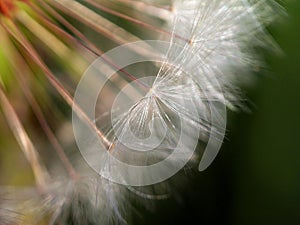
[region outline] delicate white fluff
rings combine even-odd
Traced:
[[[265,32],[264,26],[274,19],[275,12],[280,13],[280,6],[273,1],[263,0],[259,1],[237,0],[177,0],[173,2],[173,21],[171,24],[173,34],[170,47],[169,58],[174,59],[180,65],[189,64],[192,58],[198,57],[197,65],[190,64],[190,67],[198,70],[198,74],[195,78],[200,83],[205,82],[210,83],[208,93],[210,97],[214,98],[224,94],[228,106],[233,107],[238,103],[240,97],[238,89],[236,85],[242,80],[249,80],[245,76],[249,75],[249,72],[260,65],[260,61],[254,52],[254,47],[270,44],[271,40],[270,36]],[[185,46],[187,51],[178,53],[171,46],[176,44]]]
[[[97,124],[112,144],[109,150],[112,156],[129,164],[138,165],[152,165],[168,157],[173,151],[182,132],[191,139],[185,139],[180,147],[186,154],[194,151],[191,141],[199,137],[203,141],[207,141],[208,136],[218,135],[211,133],[212,128],[209,101],[218,101],[233,109],[238,107],[240,99],[240,92],[237,84],[247,76],[252,67],[260,63],[252,46],[262,46],[269,42],[269,37],[264,29],[265,25],[273,20],[274,8],[278,7],[273,1],[258,0],[175,0],[170,3],[172,7],[172,19],[169,23],[169,28],[172,34],[166,59],[156,76],[148,86],[143,96],[129,106],[119,107],[113,114],[113,120],[106,124],[102,123]],[[77,180],[55,181],[42,193],[37,193],[29,200],[23,201],[37,212],[37,221],[47,214],[50,218],[50,224],[60,224],[65,225],[73,223],[82,225],[105,224],[126,224],[130,209],[124,207],[128,200],[124,191],[117,185],[98,177],[83,173],[86,177],[82,177]],[[14,212],[24,212],[24,207],[19,208],[20,201],[16,204],[5,203],[0,209],[0,222],[5,225],[22,218]],[[147,198],[152,198],[151,194],[139,192],[135,188],[129,187],[134,193]],[[175,160],[170,162],[170,167],[183,161],[179,152]],[[108,163],[103,168],[110,172],[110,161],[97,163]],[[159,193],[164,196],[164,184]],[[4,218],[5,212],[9,212],[8,217]]]
[[[211,109],[209,105],[210,101],[219,102],[232,109],[242,108],[240,91],[238,85],[240,81],[245,79],[260,62],[259,57],[255,54],[254,47],[267,45],[271,39],[265,30],[265,25],[273,20],[272,12],[276,9],[280,10],[279,6],[272,1],[263,0],[259,1],[251,0],[177,0],[171,2],[173,18],[170,23],[171,31],[170,45],[164,61],[154,81],[149,83],[142,97],[137,100],[132,100],[131,104],[122,106],[122,102],[131,103],[125,99],[119,102],[118,110],[114,111],[112,116],[99,122],[99,127],[105,134],[112,144],[110,152],[114,157],[124,162],[135,165],[152,165],[168,157],[177,146],[180,136],[183,132],[186,137],[191,137],[183,142],[180,147],[185,152],[194,152],[191,140],[198,136],[204,142],[210,137],[218,139],[218,132],[222,132],[226,128],[214,129],[211,119]],[[185,154],[179,155],[169,164],[179,164],[183,159]],[[104,167],[109,173],[109,168],[115,165],[108,165]],[[186,124],[183,128],[181,123]],[[106,121],[110,122],[105,126]],[[111,163],[109,160],[104,163]]]
[[[88,177],[82,177],[75,180],[71,180],[67,178],[63,180],[58,180],[48,184],[46,190],[38,190],[34,188],[15,188],[1,187],[0,191],[1,196],[0,209],[0,225],[25,224],[37,224],[48,221],[50,225],[54,225],[59,224],[63,225],[76,224],[85,225],[114,224],[127,224],[129,216],[130,207],[127,203],[126,212],[124,206],[126,196],[124,190],[124,188],[105,180],[98,176],[92,176]]]

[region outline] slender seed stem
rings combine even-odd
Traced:
[[[54,148],[63,164],[68,172],[70,177],[75,180],[78,176],[74,168],[65,153],[62,146],[61,145],[57,139],[55,135],[51,129],[38,103],[28,87],[26,80],[23,76],[24,72],[29,71],[29,68],[26,68],[26,64],[23,59],[21,59],[21,56],[17,57],[16,56],[18,63],[18,67],[14,66],[16,77],[21,87],[23,92],[33,111],[40,125],[44,131],[50,142]]]
[[[14,32],[3,23],[1,23],[1,24],[6,31],[25,49],[35,63],[40,66],[40,67],[44,72],[46,76],[46,77],[51,84],[58,92],[64,99],[73,109],[79,117],[89,125],[96,133],[100,138],[102,142],[105,146],[108,149],[111,144],[111,143],[105,136],[97,127],[93,121],[87,116],[77,103],[73,101],[73,99],[70,94],[56,78],[54,75],[38,55],[38,54],[33,47],[24,36],[22,33],[15,24],[11,21],[10,25],[11,25],[14,30]]]
[[[9,62],[11,65],[17,80],[20,86],[36,117],[41,126],[49,140],[52,145],[60,158],[69,174],[72,179],[76,179],[78,176],[76,172],[68,158],[65,154],[63,149],[49,125],[35,97],[32,93],[28,84],[28,78],[26,78],[26,74],[32,74],[28,65],[22,55],[20,54],[18,49],[14,46],[6,35],[4,37],[4,50],[8,57]]]
[[[28,135],[21,123],[19,118],[13,107],[7,98],[1,83],[0,84],[0,100],[3,112],[11,129],[21,148],[31,167],[34,174],[35,179],[37,186],[41,190],[45,190],[49,176],[45,166],[43,165],[41,161],[38,153]]]
[[[32,6],[39,14],[38,14],[44,22],[48,25],[61,33],[78,44],[78,43],[88,50],[89,51],[94,54],[98,57],[101,56],[104,61],[122,73],[130,79],[130,80],[135,81],[140,84],[143,88],[145,88],[149,89],[149,86],[143,82],[137,79],[136,77],[117,65],[111,60],[106,56],[104,55],[102,50],[101,50],[95,45],[71,24],[62,17],[57,13],[50,7],[43,3],[45,5],[49,8],[49,13],[50,11],[53,15],[55,17],[79,38],[79,39],[75,38],[60,28],[58,27],[46,17],[41,10],[38,9],[35,5],[31,4]],[[83,41],[79,41],[80,38]]]
[[[106,7],[92,0],[85,0],[85,2],[87,2],[91,5],[101,10],[102,11],[110,14],[124,19],[131,22],[141,26],[148,29],[152,30],[159,33],[165,34],[169,36],[173,36],[174,35],[174,37],[182,40],[187,42],[188,44],[190,41],[190,40],[179,35],[175,34],[171,32],[154,26],[150,24],[134,18]]]

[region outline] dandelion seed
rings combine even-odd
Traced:
[[[254,58],[251,48],[261,43],[265,43],[269,36],[264,30],[264,24],[272,20],[272,16],[270,13],[267,22],[262,19],[266,16],[264,8],[277,7],[278,13],[280,7],[271,1],[262,1],[250,3],[246,1],[233,0],[229,1],[216,0],[210,1],[183,1],[174,1],[174,12],[173,33],[185,39],[172,38],[172,43],[186,46],[186,49],[198,56],[197,64],[201,64],[201,66],[192,65],[190,62],[194,56],[190,55],[186,52],[181,52],[179,56],[176,52],[172,52],[171,46],[168,57],[175,59],[178,64],[191,64],[190,67],[199,70],[197,76],[193,78],[200,83],[204,80],[207,84],[209,96],[217,99],[223,93],[229,107],[234,108],[239,105],[240,95],[237,90],[238,80],[242,80],[242,76],[246,76],[246,70],[251,70],[257,62]],[[219,83],[222,89],[221,90],[217,87],[215,82]],[[185,43],[184,39],[190,40]]]
[[[26,1],[0,0],[0,58],[7,62],[5,73],[0,75],[2,85],[0,91],[1,107],[14,134],[30,164],[40,190],[31,190],[31,200],[27,201],[29,210],[6,204],[0,207],[0,224],[11,224],[21,218],[13,212],[24,212],[35,218],[31,220],[36,222],[46,217],[50,218],[50,224],[124,224],[128,223],[130,213],[124,211],[124,204],[128,203],[127,189],[138,196],[149,199],[162,199],[169,195],[164,193],[169,185],[161,184],[160,194],[130,186],[122,187],[109,180],[115,176],[125,184],[130,180],[137,180],[137,184],[150,181],[153,177],[143,177],[138,171],[132,173],[130,169],[119,172],[115,159],[137,167],[153,165],[165,160],[167,164],[155,173],[167,174],[168,169],[184,166],[187,158],[192,158],[198,138],[207,143],[212,136],[214,143],[220,144],[224,127],[213,121],[225,119],[211,110],[210,102],[218,102],[234,110],[242,107],[238,82],[261,61],[254,53],[253,46],[273,43],[264,28],[273,20],[274,10],[280,11],[280,7],[272,1],[240,0],[192,0],[158,1],[133,1],[129,0],[99,1],[90,0],[84,1],[67,0],[53,1]],[[94,152],[88,157],[93,158],[94,163],[102,166],[100,171],[108,180],[98,176],[78,165],[77,156],[71,159],[64,149],[64,141],[57,137],[56,130],[58,126],[48,121],[49,114],[55,115],[67,107],[71,107],[84,124],[91,128],[92,137],[100,139],[98,149],[103,148],[106,155],[100,159]],[[48,167],[44,166],[38,151],[26,132],[22,120],[10,102],[9,89],[16,89],[13,79],[17,81],[36,118],[49,141],[68,173],[62,182],[62,171],[57,169],[59,176],[48,171],[56,162],[49,163]],[[100,56],[107,65],[97,69],[103,74],[108,74],[113,70],[117,71],[115,76],[109,80],[105,96],[105,101],[101,102],[98,119],[90,118],[84,107],[74,102],[75,85],[89,64]],[[138,41],[141,45],[128,45],[129,51],[141,57],[150,58],[159,54],[153,47],[143,40],[148,34],[153,38],[168,41],[169,47],[162,63],[152,63],[156,70],[146,79],[140,79],[138,69],[131,72],[103,54],[108,47]],[[50,102],[43,102],[40,98],[50,99],[54,89],[58,95],[62,106],[52,106]],[[119,25],[125,21],[135,29],[126,29]],[[33,88],[42,84],[37,96]],[[10,213],[7,218],[2,218],[8,209]],[[14,75],[12,79],[7,79],[7,74]],[[129,9],[131,13],[126,12],[122,7]],[[91,85],[87,92],[93,92]],[[116,96],[114,103],[111,96]]]
[[[13,108],[9,102],[4,92],[2,87],[0,85],[0,100],[2,108],[11,128],[11,129],[20,145],[23,151],[33,170],[35,176],[36,182],[39,188],[44,189],[48,178],[48,175],[46,170],[42,164],[40,162],[39,155],[30,139],[27,134]]]

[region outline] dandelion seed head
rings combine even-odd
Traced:
[[[273,1],[261,0],[226,0],[118,1],[132,7],[138,15],[147,13],[149,17],[164,20],[159,26],[140,21],[96,1],[76,1],[72,0],[50,1],[37,0],[16,14],[14,20],[2,20],[1,27],[1,49],[10,46],[4,51],[9,56],[13,56],[9,61],[16,73],[33,77],[37,74],[45,75],[49,82],[84,122],[92,128],[92,133],[103,142],[88,156],[102,169],[96,171],[109,180],[93,175],[80,167],[64,153],[63,147],[53,131],[56,127],[48,123],[34,96],[26,82],[20,85],[38,120],[70,176],[62,181],[55,175],[50,179],[41,179],[43,173],[35,173],[37,178],[43,180],[43,189],[33,191],[33,195],[23,203],[2,201],[0,209],[0,223],[7,225],[22,219],[18,212],[29,214],[37,221],[48,216],[51,224],[125,224],[129,216],[127,203],[128,197],[121,187],[111,182],[110,178],[117,176],[120,182],[127,185],[133,179],[136,185],[153,184],[151,174],[147,177],[129,169],[121,171],[114,160],[133,166],[153,166],[164,160],[168,163],[154,173],[171,175],[165,171],[185,167],[187,158],[192,160],[198,139],[206,143],[211,136],[215,144],[222,141],[222,132],[213,122],[213,114],[209,102],[218,102],[234,110],[242,108],[239,82],[249,75],[252,69],[261,63],[253,48],[268,45],[273,42],[264,28],[274,20],[274,10],[278,7]],[[104,108],[95,123],[85,114],[84,109],[77,106],[72,99],[72,88],[65,85],[69,79],[75,82],[90,62],[104,53],[99,46],[91,40],[95,38],[82,32],[81,26],[86,27],[90,34],[102,35],[115,44],[121,45],[131,41],[141,41],[140,37],[116,24],[110,19],[103,16],[94,8],[133,23],[141,28],[154,31],[170,44],[164,61],[156,65],[159,71],[141,82],[135,77],[136,73],[125,74],[126,78],[117,80],[114,88],[122,90],[114,102],[108,93],[105,100],[113,106]],[[164,190],[172,190],[172,184],[161,182],[157,196],[146,188],[126,187],[135,194],[146,199],[162,199],[167,196]],[[18,0],[0,0],[0,16],[12,17],[18,7]],[[130,50],[144,56],[151,55],[153,49],[143,41],[143,45]],[[33,168],[37,166],[46,170],[40,158],[27,157]],[[53,55],[60,59],[57,67],[71,67],[58,73],[50,66],[59,61],[48,56]],[[18,136],[25,136],[26,132],[20,124],[17,113],[14,119],[21,128]],[[105,69],[113,67],[123,70],[107,59],[108,65]],[[30,145],[31,155],[36,156],[34,146]],[[25,143],[23,148],[26,155],[29,145]],[[31,70],[33,62],[39,69]],[[105,153],[98,157],[100,147]],[[29,135],[26,136],[27,143],[31,143]],[[34,43],[30,38],[34,34]],[[69,74],[68,78],[64,78],[64,74]],[[221,114],[220,121],[224,119]]]
[[[217,131],[212,123],[213,117],[210,106],[210,102],[218,102],[225,105],[229,108],[235,110],[243,107],[241,93],[238,86],[240,80],[244,80],[244,76],[248,75],[257,61],[253,48],[269,38],[264,26],[271,20],[264,21],[263,17],[268,13],[263,8],[269,5],[269,1],[249,1],[231,0],[227,1],[221,0],[187,1],[172,1],[173,11],[173,17],[170,23],[170,45],[164,61],[150,86],[150,90],[139,95],[137,99],[126,100],[126,96],[115,104],[119,107],[113,107],[111,120],[106,127],[104,121],[99,122],[99,126],[114,147],[110,151],[111,155],[121,161],[136,165],[150,165],[166,159],[175,151],[181,131],[191,138],[193,133],[198,135],[197,129],[201,131],[200,136],[204,142],[209,137],[215,137],[215,143],[223,141],[219,134],[226,131]],[[180,146],[184,152],[191,152],[195,149],[190,147],[188,142]],[[108,174],[110,170],[118,167],[108,160],[108,165],[103,168]],[[178,154],[173,163],[175,164],[183,160],[185,154]],[[182,123],[186,125],[186,129],[182,127]],[[122,105],[123,101],[128,105]],[[121,94],[125,92],[123,88]]]
[[[173,7],[179,9],[174,12],[173,22],[170,24],[173,35],[171,41],[171,45],[168,57],[178,63],[178,65],[190,64],[191,68],[198,69],[198,74],[195,78],[200,84],[204,79],[209,85],[212,97],[217,96],[223,93],[230,108],[239,105],[239,101],[241,97],[237,87],[238,87],[240,80],[244,80],[248,73],[263,62],[259,60],[259,56],[252,51],[255,46],[265,45],[272,42],[270,36],[265,30],[265,26],[276,17],[273,10],[281,11],[280,6],[272,1],[245,1],[235,0],[225,1],[221,0],[203,1],[178,0],[173,2]],[[176,47],[172,48],[172,44],[185,46],[186,51],[180,52],[176,51]],[[220,91],[212,81],[216,79],[222,89]],[[195,56],[199,58],[194,63],[190,62]],[[193,55],[189,54],[190,51]]]

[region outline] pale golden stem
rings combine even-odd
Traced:
[[[18,116],[13,107],[6,96],[4,89],[0,83],[0,100],[3,112],[9,125],[23,152],[28,161],[31,166],[37,185],[40,190],[45,190],[49,176],[49,175],[45,167],[42,163],[40,159],[39,155],[34,146],[27,133],[22,125]]]
[[[18,50],[11,45],[11,43],[6,42],[9,48],[14,54],[8,57],[12,66],[15,71],[16,78],[20,85],[26,98],[30,105],[36,117],[45,133],[58,155],[65,167],[69,174],[71,178],[76,179],[77,177],[76,172],[68,158],[64,152],[63,148],[57,139],[55,135],[51,129],[38,103],[35,98],[30,89],[25,76],[26,74],[30,74],[31,72],[27,65],[25,61],[19,53],[18,55]]]
[[[55,25],[52,20],[51,22],[46,14],[39,8],[35,5],[30,3],[31,7],[37,12],[39,16],[48,26],[53,27],[57,32],[57,30],[65,36],[70,39],[77,44],[81,45],[85,48],[90,51],[97,56],[100,56],[104,52],[101,50],[95,45],[83,34],[70,23],[62,16],[51,7],[42,0],[37,0],[39,4],[40,5],[50,13],[54,18],[65,26],[77,37],[76,39],[74,37]],[[77,39],[78,38],[80,39],[84,42],[81,42]],[[85,45],[83,44],[88,44],[89,46]]]
[[[103,56],[103,51],[100,49],[87,38],[86,38],[84,34],[83,34],[61,16],[45,3],[38,0],[43,6],[47,8],[47,9],[57,20],[63,24],[75,34],[79,39],[75,38],[71,35],[67,33],[57,26],[47,18],[47,16],[43,14],[39,8],[32,4],[31,5],[38,13],[41,19],[56,31],[60,32],[61,34],[74,42],[74,44],[78,44],[82,46],[97,57],[101,56],[105,61],[107,63],[118,70],[119,71],[130,79],[134,81],[137,80],[135,76],[127,72],[125,69],[121,68],[110,60],[109,58],[104,55]],[[119,77],[120,81],[120,82],[124,83],[125,81],[121,76]],[[145,84],[140,84],[145,87],[146,87]],[[80,38],[83,41],[79,41]],[[139,81],[136,82],[140,83]]]
[[[85,2],[87,2],[91,5],[101,10],[110,14],[124,19],[141,26],[154,31],[160,33],[166,34],[170,36],[172,33],[166,30],[162,29],[150,24],[134,18],[124,14],[116,11],[98,3],[92,0],[85,0]]]
[[[153,17],[154,16],[161,19],[166,20],[168,20],[173,16],[171,15],[172,7],[168,6],[162,6],[149,3],[145,2],[129,0],[116,0],[116,1],[128,6],[139,11],[149,15]]]
[[[97,127],[95,124],[73,100],[72,96],[70,94],[58,80],[42,60],[39,56],[37,52],[20,31],[16,25],[10,20],[6,21],[10,25],[9,29],[6,24],[2,23],[1,24],[8,33],[23,47],[30,56],[33,61],[43,70],[46,76],[46,77],[51,84],[58,92],[63,98],[73,109],[75,113],[93,129],[102,141],[106,148],[108,149],[111,144],[110,142],[105,136]]]
[[[89,65],[80,58],[67,46],[58,38],[42,26],[35,20],[25,12],[23,11],[19,11],[15,16],[20,22],[46,45],[51,50],[59,57],[62,59],[67,59],[72,58],[72,64],[70,64],[72,67],[73,71],[79,72],[77,73],[81,75],[84,71],[88,66]]]
[[[134,42],[141,41],[141,39],[134,35],[130,33],[121,27],[117,25],[106,19],[92,10],[88,8],[76,1],[72,0],[54,0],[49,2],[61,10],[75,18],[79,21],[87,25],[91,28],[118,44],[125,44],[130,42]],[[155,51],[152,47],[145,43],[140,45],[142,47],[133,47],[132,50],[143,56],[151,56],[155,55]]]

